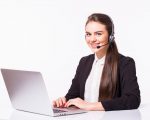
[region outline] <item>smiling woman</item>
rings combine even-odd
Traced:
[[[74,105],[81,109],[88,110],[103,110],[107,111],[114,110],[118,110],[135,109],[139,107],[141,101],[140,98],[140,93],[139,86],[137,81],[136,72],[135,62],[131,57],[127,57],[119,53],[115,42],[114,31],[114,25],[111,18],[107,14],[95,13],[88,17],[85,27],[85,39],[87,44],[94,54],[89,55],[82,58],[81,59],[77,68],[75,77],[73,78],[71,87],[65,97],[61,97],[53,101],[53,105],[59,107],[68,107]]]

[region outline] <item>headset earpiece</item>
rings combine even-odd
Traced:
[[[112,29],[111,33],[109,37],[109,43],[112,43],[114,40],[115,39],[114,34],[114,25],[112,20],[111,17],[108,16],[110,19],[112,25]]]
[[[109,43],[112,43],[115,38],[114,35],[110,35],[109,38]]]

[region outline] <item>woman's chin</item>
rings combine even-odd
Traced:
[[[91,49],[93,53],[97,53],[99,50],[100,49],[94,48]]]

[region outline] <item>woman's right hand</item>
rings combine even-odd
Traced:
[[[66,102],[66,98],[65,97],[61,97],[53,101],[53,106],[56,107],[65,107]]]

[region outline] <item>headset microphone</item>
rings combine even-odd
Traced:
[[[109,44],[109,42],[105,44],[100,46],[97,46],[97,50],[98,49],[108,44]]]
[[[97,46],[97,50],[98,49],[102,46]]]

